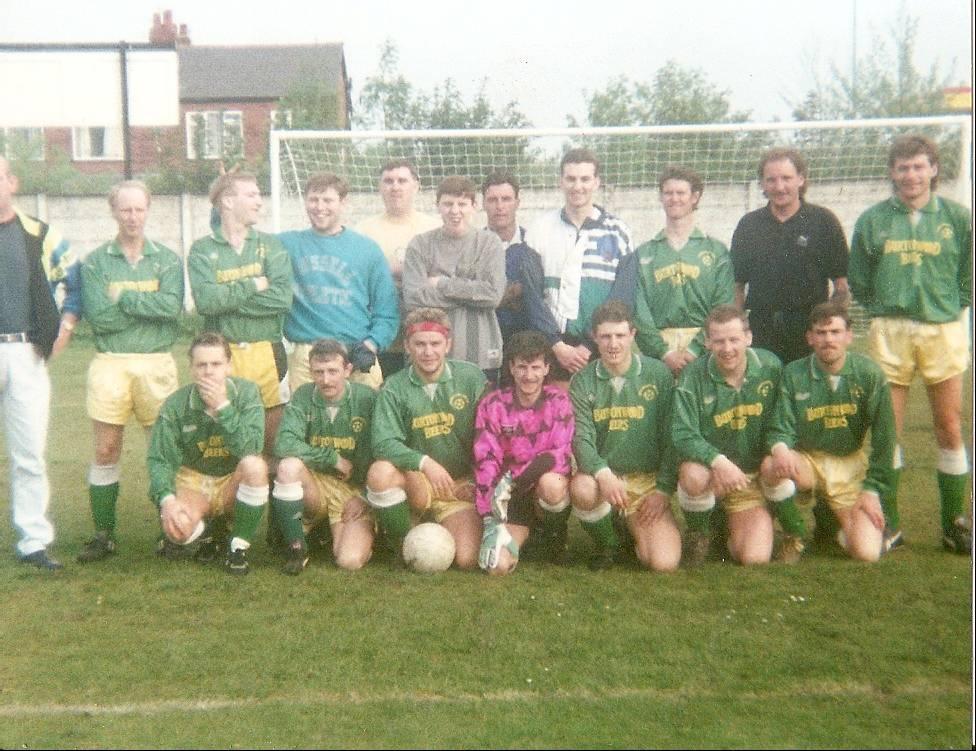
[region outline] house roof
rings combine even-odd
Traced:
[[[309,76],[317,76],[340,91],[346,89],[346,73],[342,44],[335,43],[312,45],[247,46],[194,46],[178,47],[180,100],[186,101],[277,99],[286,94],[296,81]]]

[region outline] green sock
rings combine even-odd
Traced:
[[[805,521],[795,501],[795,494],[785,500],[775,503],[775,511],[776,517],[785,534],[801,538],[806,537],[806,526]]]
[[[264,505],[254,506],[245,503],[238,499],[234,502],[234,515],[232,531],[232,538],[238,538],[250,542],[254,537],[262,517],[264,510]]]
[[[815,534],[821,538],[831,537],[835,534],[839,527],[836,517],[825,500],[817,496],[812,511],[814,517],[816,528]]]
[[[299,541],[304,542],[304,534],[302,522],[302,516],[304,505],[302,500],[283,500],[272,496],[272,512],[285,541],[289,546],[293,543]]]
[[[963,514],[963,510],[965,489],[968,483],[968,473],[959,475],[942,473],[944,472],[938,471],[937,478],[940,495],[941,520],[943,532],[948,532],[953,526],[954,520]]]
[[[683,510],[683,514],[688,528],[707,535],[710,531],[710,525],[712,510],[706,511],[693,511]]]
[[[892,469],[890,473],[890,486],[888,492],[882,494],[880,498],[883,512],[888,526],[892,529],[897,530],[900,526],[900,517],[897,502],[898,489],[902,472],[901,468],[896,469]]]
[[[116,525],[116,508],[119,491],[119,482],[106,485],[89,485],[89,496],[93,520],[97,531],[106,531],[112,536]]]
[[[607,514],[595,521],[581,521],[582,526],[600,549],[615,550],[619,548],[619,540],[614,529],[612,512]]]
[[[398,548],[402,545],[403,539],[411,528],[411,518],[409,505],[405,500],[394,505],[375,509],[379,520],[380,527],[389,540]]]

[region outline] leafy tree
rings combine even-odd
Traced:
[[[342,94],[315,75],[310,73],[299,77],[297,81],[279,101],[278,112],[284,115],[273,126],[282,129],[305,129],[309,130],[336,129],[341,127],[339,99]]]
[[[734,123],[748,121],[751,113],[732,109],[729,92],[712,83],[702,69],[685,67],[670,59],[647,81],[634,81],[625,76],[614,78],[600,91],[584,92],[587,108],[585,127]],[[762,146],[765,137],[755,133],[674,134],[607,139],[589,138],[585,142],[600,155],[605,164],[603,180],[620,186],[654,184],[665,164],[680,162],[696,168],[709,180],[749,179],[744,173],[729,164],[728,155],[744,148],[753,150]],[[578,121],[571,116],[567,118],[570,126],[579,127]]]
[[[355,119],[360,127],[393,130],[515,129],[530,127],[530,123],[513,100],[497,111],[487,99],[484,81],[470,102],[466,101],[453,79],[447,78],[429,92],[415,89],[399,71],[399,54],[394,43],[388,39],[381,48],[378,74],[367,78],[359,98],[359,111]],[[528,146],[523,139],[455,139],[449,143],[433,138],[421,138],[409,142],[393,141],[375,147],[379,158],[406,157],[414,160],[423,181],[433,185],[449,173],[459,172],[480,180],[487,167],[511,168],[524,159]]]
[[[919,69],[914,59],[919,18],[907,15],[903,4],[885,36],[875,34],[868,52],[856,59],[856,78],[833,63],[827,82],[815,77],[815,84],[798,103],[793,104],[793,117],[797,120],[850,120],[935,115],[946,113],[943,90],[951,84],[952,73],[942,74],[938,60],[926,71]],[[885,177],[887,153],[891,138],[905,129],[891,128],[883,130],[802,131],[796,140],[810,158],[812,178]],[[947,136],[944,130],[933,128],[928,134],[939,142],[945,174],[954,175],[958,169],[959,135],[954,133]],[[849,160],[839,161],[838,156],[855,150],[862,154],[857,164]]]

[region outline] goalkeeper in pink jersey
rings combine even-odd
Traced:
[[[548,540],[556,540],[565,551],[566,526],[570,509],[568,491],[574,422],[572,407],[565,390],[544,383],[549,370],[547,339],[537,331],[518,332],[510,341],[509,366],[514,386],[491,392],[483,398],[477,409],[473,450],[475,463],[476,508],[483,520],[483,533],[478,565],[489,573],[498,575],[510,573],[518,562],[520,549],[525,543],[533,526]]]

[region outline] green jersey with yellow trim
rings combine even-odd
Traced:
[[[658,360],[634,354],[626,375],[613,376],[599,360],[592,362],[573,376],[570,382],[569,391],[575,415],[574,453],[580,470],[592,475],[608,466],[614,473],[658,472],[657,485],[668,494],[676,489],[675,466],[669,433],[674,385],[674,379],[666,366]]]
[[[290,259],[277,237],[249,229],[242,249],[239,253],[224,238],[218,228],[213,233],[194,242],[188,256],[188,267],[191,289],[197,309],[204,317],[204,330],[219,332],[232,342],[281,341],[283,322],[292,302],[292,281]],[[255,283],[258,277],[266,277],[270,287],[259,292]]]
[[[723,454],[745,472],[757,472],[766,453],[765,430],[774,406],[782,369],[779,359],[767,350],[749,348],[746,352],[747,367],[742,385],[737,389],[729,385],[719,370],[712,354],[697,359],[684,368],[675,393],[674,418],[672,425],[672,437],[679,461],[694,461],[709,467],[719,454]]]
[[[485,387],[486,379],[482,371],[473,364],[456,360],[447,360],[440,378],[432,384],[426,384],[411,366],[393,375],[384,383],[377,399],[372,430],[372,450],[375,458],[389,461],[401,470],[418,471],[424,455],[430,456],[456,478],[471,472],[476,407]]]
[[[163,498],[175,492],[175,477],[181,466],[216,478],[233,473],[242,457],[261,453],[264,433],[264,408],[257,386],[244,378],[228,377],[226,385],[228,403],[213,416],[208,413],[195,384],[188,384],[170,395],[164,403],[152,431],[147,458],[151,500],[158,506]]]
[[[654,238],[637,248],[638,280],[634,303],[635,324],[638,330],[637,343],[643,353],[659,359],[669,350],[658,330],[664,328],[684,328],[701,327],[708,314],[716,305],[734,303],[734,280],[731,258],[725,245],[695,228],[682,248],[678,250],[670,247],[664,229]],[[699,332],[688,346],[688,351],[698,357],[705,352],[704,333]]]
[[[81,271],[84,316],[92,327],[98,351],[116,353],[155,353],[169,351],[178,335],[178,318],[183,308],[184,288],[182,264],[178,256],[165,246],[146,239],[141,258],[131,264],[116,241],[106,243],[90,253],[84,260]]]
[[[848,270],[849,283],[854,297],[874,317],[905,317],[929,323],[945,323],[957,319],[961,309],[970,305],[972,281],[972,231],[971,214],[963,205],[935,195],[926,205],[914,213],[895,196],[873,206],[862,214],[855,225]]]
[[[303,384],[294,393],[284,412],[275,442],[274,453],[279,458],[294,457],[300,459],[308,469],[322,473],[332,473],[340,457],[352,462],[353,470],[350,481],[358,485],[363,484],[372,456],[370,441],[372,417],[377,394],[372,388],[358,383],[346,382],[342,396],[334,403],[325,399],[314,383]]]
[[[831,375],[821,369],[814,355],[790,363],[784,369],[776,405],[766,438],[768,449],[780,442],[798,450],[819,451],[839,456],[846,456],[862,448],[869,429],[871,433],[871,449],[867,476],[864,485],[882,495],[889,487],[895,442],[895,430],[889,385],[879,366],[866,356],[848,351],[843,367],[837,375]]]

